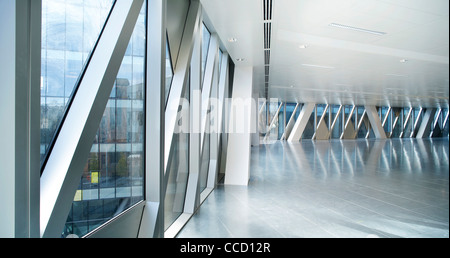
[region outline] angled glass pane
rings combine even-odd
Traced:
[[[306,126],[302,136],[301,139],[311,139],[315,132],[315,126],[314,128],[316,113],[315,108],[314,110],[309,118]]]
[[[103,27],[115,1],[113,0],[42,0],[42,15],[41,78],[41,124],[40,122],[41,144],[40,151],[42,164],[48,151],[65,111],[66,107],[69,102],[81,73],[98,39]]]
[[[278,118],[278,135],[277,140],[280,140],[282,136],[285,131],[285,129],[287,122],[285,120],[285,109],[286,103],[283,103],[283,104],[280,110]]]
[[[86,164],[66,222],[62,237],[72,234],[82,237],[143,199],[144,171],[144,130],[145,120],[144,105],[146,25],[145,8],[145,2],[125,54],[101,121]]]
[[[330,137],[332,139],[339,139],[342,132],[342,120],[343,114],[342,109],[339,115],[337,119],[336,118],[337,114],[338,116],[338,112],[340,107],[339,105],[331,105],[330,107],[333,119],[332,122],[333,122],[335,118],[336,120],[336,122],[331,132]]]
[[[448,115],[449,109],[447,108],[445,109],[443,109],[442,130],[442,136],[444,137],[448,137],[449,135],[449,119]]]
[[[178,108],[176,128],[173,135],[172,144],[168,164],[166,169],[169,176],[166,191],[164,207],[164,218],[165,230],[183,213],[187,187],[187,183],[189,174],[189,128],[190,118],[189,99],[190,84],[188,83],[185,88],[183,98]]]
[[[166,67],[165,71],[166,75],[165,84],[165,103],[167,103],[170,90],[173,77],[173,69],[171,61],[171,57],[169,47],[168,37],[167,36],[166,45]]]
[[[203,78],[202,81],[203,81],[205,73],[206,64],[208,53],[210,42],[211,34],[208,29],[205,25],[206,24],[202,23],[202,72],[201,70],[202,78]],[[203,88],[203,84],[202,82],[202,86]]]

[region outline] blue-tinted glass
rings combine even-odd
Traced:
[[[143,161],[144,157],[144,126],[145,122],[144,107],[145,61],[145,2],[128,46],[129,51],[124,57],[106,107],[87,162],[68,217],[64,228],[63,237],[69,234],[75,234],[79,236],[85,235],[143,199],[144,169]]]
[[[41,163],[44,161],[45,157],[62,118],[68,102],[73,92],[86,61],[98,38],[113,4],[114,0],[42,0],[42,33],[41,86],[41,146],[40,150],[41,158]],[[48,98],[58,98],[63,101],[49,101]]]

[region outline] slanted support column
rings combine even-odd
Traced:
[[[299,141],[305,129],[311,115],[314,110],[316,103],[305,103],[300,113],[288,138],[288,142],[294,142]]]
[[[327,104],[319,121],[316,130],[316,132],[313,137],[313,140],[328,140],[329,138],[330,132],[326,124],[325,119],[326,113],[329,109],[329,105]]]
[[[291,132],[296,121],[295,119],[295,115],[300,105],[299,103],[296,103],[296,105],[292,114],[286,126],[285,131],[281,139],[283,140],[287,140]]]
[[[198,33],[194,45],[191,62],[190,73],[190,99],[191,97],[190,106],[190,128],[189,155],[189,174],[184,209],[184,213],[194,213],[200,205],[200,183],[199,179],[201,167],[201,108],[202,110],[201,79],[201,48],[202,34]],[[201,23],[196,26],[201,26]],[[201,31],[199,27],[197,30]]]
[[[367,105],[365,107],[367,116],[369,120],[375,135],[377,139],[385,139],[387,138],[379,116],[377,110],[375,106],[371,106]]]
[[[436,108],[427,108],[423,116],[422,121],[419,128],[417,133],[416,138],[425,138],[429,136],[431,131],[431,125],[433,121],[436,110]]]
[[[225,182],[226,185],[248,185],[250,174],[250,158],[251,136],[251,108],[257,108],[257,105],[252,97],[253,71],[253,67],[236,67],[235,70],[234,77],[232,101],[230,110],[229,133],[227,157],[226,163]]]
[[[342,132],[340,139],[355,139],[357,133],[355,129],[355,124],[352,123],[351,119],[353,115],[356,108],[356,106],[354,105],[351,110],[349,114],[346,122],[345,122],[343,134]],[[356,123],[356,120],[355,121]]]

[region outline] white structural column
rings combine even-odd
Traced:
[[[253,71],[253,67],[235,67],[234,77],[232,103],[230,109],[229,135],[228,142],[228,148],[225,175],[225,185],[248,185],[249,175],[250,160],[251,128],[251,108],[257,108],[252,97]]]
[[[148,0],[147,33],[148,37],[147,41],[146,100],[146,116],[145,173],[145,205],[140,225],[138,236],[145,238],[158,237],[160,238],[164,236],[164,196],[163,192],[164,180],[164,124],[165,92],[166,32],[166,0]]]
[[[199,25],[201,18],[201,11],[200,4],[198,0],[191,1],[188,13],[177,60],[169,96],[167,102],[165,116],[165,151],[164,163],[166,168],[167,166],[171,149],[173,136],[177,123],[177,112],[182,100],[182,92],[188,78],[194,44],[196,37],[199,32]]]
[[[272,119],[272,120],[269,125],[269,129],[266,134],[264,138],[264,142],[265,141],[269,140],[270,132],[271,132],[271,128],[275,126],[275,124],[279,119],[279,113],[281,109],[283,106],[283,102],[281,102],[275,114]],[[278,131],[275,132],[278,133]]]
[[[411,117],[411,116],[413,109],[411,106],[410,108],[402,126],[402,131],[399,136],[399,138],[402,138],[404,135],[405,130]]]
[[[375,106],[367,105],[365,106],[367,117],[368,117],[373,130],[375,135],[377,139],[386,139],[386,134],[382,125],[380,118],[379,118],[377,110]]]
[[[355,125],[352,123],[351,119],[353,115],[356,108],[356,107],[354,104],[347,118],[347,120],[344,125],[344,130],[342,134],[341,135],[340,139],[355,139],[356,135]],[[356,123],[356,118],[355,121]]]
[[[282,136],[281,139],[282,140],[287,140],[292,130],[296,120],[295,119],[295,115],[297,111],[299,108],[300,104],[298,103],[296,103],[296,105],[292,114],[286,126],[285,131]]]
[[[314,103],[305,103],[295,123],[289,136],[287,141],[290,142],[294,142],[299,141],[302,136],[308,122],[311,115],[314,110],[316,104]]]
[[[427,108],[423,116],[422,121],[416,135],[416,138],[425,138],[429,136],[431,131],[431,126],[433,122],[436,110],[436,108]]]
[[[201,147],[200,143],[201,137],[201,97],[202,99],[201,90],[201,50],[202,34],[198,33],[195,40],[191,61],[190,74],[190,130],[189,153],[189,174],[187,186],[184,210],[185,213],[193,214],[200,205],[200,186],[199,177],[201,166]],[[200,32],[200,27],[196,29]],[[201,27],[201,24],[196,25]]]
[[[430,137],[432,137],[436,134],[439,134],[442,129],[438,126],[439,120],[442,114],[442,108],[439,108],[438,113],[435,117],[432,127],[430,135]]]
[[[228,84],[228,53],[224,52],[221,61],[219,60],[217,61],[221,62],[220,68],[221,66],[220,74],[218,74],[218,99],[214,109],[218,108],[217,109],[217,117],[213,122],[214,137],[216,138],[216,142],[215,151],[211,155],[211,162],[215,162],[214,166],[210,166],[210,171],[209,171],[207,187],[215,187],[217,183],[218,178],[217,177],[220,169],[219,164],[220,158],[222,155],[223,147],[220,145],[225,143],[221,143],[222,135],[225,132],[222,132],[223,120],[223,113],[225,102],[225,90]],[[257,111],[252,109],[252,111]],[[213,147],[213,145],[210,146]]]
[[[110,15],[99,40],[77,89],[50,154],[40,180],[41,184],[40,193],[40,233],[42,237],[59,237],[66,221],[84,167],[88,158],[93,141],[97,131],[124,55],[144,0],[117,0]]]
[[[413,124],[412,125],[412,130],[410,136],[410,138],[412,138],[416,136],[418,132],[419,127],[418,126],[420,120],[423,115],[424,111],[424,110],[421,106],[418,114],[415,118],[415,120]]]
[[[211,133],[206,131],[207,125],[215,114],[211,112],[208,117],[208,111],[210,108],[211,94],[214,88],[218,85],[214,83],[217,76],[215,76],[218,69],[218,62],[219,44],[219,40],[218,35],[214,33],[211,35],[210,44],[208,50],[204,77],[202,89],[202,99],[201,130],[201,146],[203,146],[204,136],[205,138],[205,133]]]
[[[340,117],[340,114],[343,108],[343,105],[340,105],[338,110],[332,123],[329,130],[328,139],[331,137],[331,133],[332,133],[335,126],[337,122]],[[332,111],[331,113],[330,111],[330,119],[331,117]],[[330,110],[331,112],[331,107]]]
[[[23,0],[21,1],[0,1],[0,15],[2,19],[0,26],[0,55],[2,59],[0,63],[0,78],[2,78],[2,94],[0,94],[0,118],[2,122],[2,130],[0,157],[1,168],[0,173],[0,238],[20,238],[39,237],[39,212],[40,208],[39,191],[40,164],[39,147],[40,89],[39,84],[40,80],[41,44],[41,0]]]
[[[315,134],[314,134],[312,139],[319,140],[328,140],[330,132],[325,121],[326,112],[329,110],[329,105],[327,104],[319,121],[317,126]]]

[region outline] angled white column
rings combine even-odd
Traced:
[[[423,116],[422,121],[416,135],[416,138],[424,138],[429,137],[431,130],[431,126],[433,122],[436,110],[436,108],[427,108]]]
[[[439,119],[442,114],[442,108],[439,108],[438,113],[435,117],[433,124],[432,122],[432,127],[430,135],[430,137],[432,137],[437,133],[439,134],[441,129],[438,125]],[[436,128],[437,126],[437,130]]]
[[[190,73],[190,117],[191,121],[190,126],[189,157],[189,176],[187,186],[185,202],[184,208],[184,212],[193,214],[200,205],[200,186],[199,177],[201,166],[201,147],[200,143],[201,135],[201,97],[202,99],[201,90],[201,49],[202,35],[200,32],[196,37],[195,44],[193,50],[191,62]],[[198,26],[202,26],[199,23]],[[199,32],[200,28],[198,28]]]
[[[329,109],[329,105],[327,104],[319,121],[317,126],[316,131],[313,137],[313,140],[328,140],[330,132],[326,124],[325,119],[326,113]]]
[[[214,33],[211,35],[210,44],[208,50],[207,60],[206,62],[204,78],[202,88],[202,98],[201,131],[201,145],[202,147],[205,135],[206,131],[207,124],[211,118],[211,117],[207,115],[210,107],[210,101],[212,89],[214,85],[215,73],[218,68],[218,62],[217,62],[219,50],[219,40],[218,35]]]
[[[0,14],[2,21],[0,25],[0,55],[2,59],[0,63],[0,78],[2,78],[2,94],[0,94],[0,117],[2,124],[0,143],[2,147],[0,151],[0,162],[1,166],[0,173],[0,238],[40,238],[39,218],[40,202],[39,198],[40,162],[39,148],[40,142],[40,96],[41,32],[41,0],[23,0],[21,1],[0,1]]]
[[[423,117],[424,110],[421,106],[418,114],[416,118],[415,119],[414,123],[412,125],[412,130],[410,136],[410,138],[412,138],[416,136],[418,132],[419,128],[419,122],[422,115]]]
[[[344,129],[341,135],[340,139],[355,139],[356,134],[355,127],[355,126],[351,120],[351,118],[356,108],[356,107],[354,104],[349,114],[346,123],[345,121]]]
[[[312,113],[313,112],[315,107],[315,103],[305,103],[296,121],[290,134],[288,138],[288,142],[296,142],[300,140]]]
[[[196,36],[200,33],[199,29],[199,25],[201,18],[201,11],[200,4],[198,0],[191,1],[184,29],[180,48],[177,60],[169,96],[167,102],[165,116],[165,153],[164,159],[165,169],[167,166],[170,152],[172,144],[172,140],[177,121],[177,114],[180,103],[181,105],[181,100],[183,89],[187,81],[192,55],[195,40]]]
[[[40,180],[41,184],[40,196],[41,200],[40,209],[40,233],[42,237],[60,237],[68,214],[85,165],[91,149],[93,140],[97,131],[128,44],[144,0],[117,0],[111,12],[100,38],[88,64],[83,77],[79,83],[77,91],[68,110],[45,167]]]
[[[164,196],[163,192],[164,180],[164,130],[165,92],[166,32],[166,0],[148,0],[147,30],[147,63],[146,78],[152,78],[146,80],[146,118],[145,171],[145,205],[141,221],[138,237],[145,238],[149,238],[156,237],[160,238],[164,237]]]
[[[300,104],[298,103],[296,103],[296,105],[292,114],[286,126],[285,131],[282,137],[282,141],[283,140],[289,139],[288,138],[293,128],[296,121],[295,119],[295,115],[297,111],[299,108]]]
[[[219,108],[220,104],[218,100],[219,94],[219,56],[219,48],[218,43],[216,48],[212,45],[209,46],[214,52],[208,54],[214,56],[213,62],[212,79],[212,83],[210,88],[209,107],[210,112],[209,119],[208,123],[210,123],[209,127],[210,129],[210,159],[207,182],[207,188],[214,189],[217,183],[218,160],[219,144],[218,132],[219,130],[219,125],[218,121],[219,117]],[[213,38],[218,38],[217,34],[213,34]]]
[[[385,139],[387,138],[379,116],[377,110],[375,106],[367,105],[365,107],[367,116],[369,120],[375,135],[377,139]]]
[[[283,102],[281,102],[275,114],[272,119],[272,120],[269,125],[269,130],[266,134],[264,138],[264,142],[265,141],[269,140],[269,137],[271,130],[270,128],[272,128],[279,118],[278,117],[280,111],[283,106]]]
[[[409,111],[405,120],[404,121],[402,129],[402,131],[399,136],[399,138],[402,138],[404,135],[405,130],[407,125],[408,125],[409,120],[411,117],[411,116],[413,109],[414,108],[410,107]]]
[[[228,147],[225,176],[225,185],[247,185],[250,177],[250,162],[251,128],[251,108],[257,108],[252,97],[253,75],[253,67],[236,67],[234,74],[233,92],[232,101],[230,112]]]

